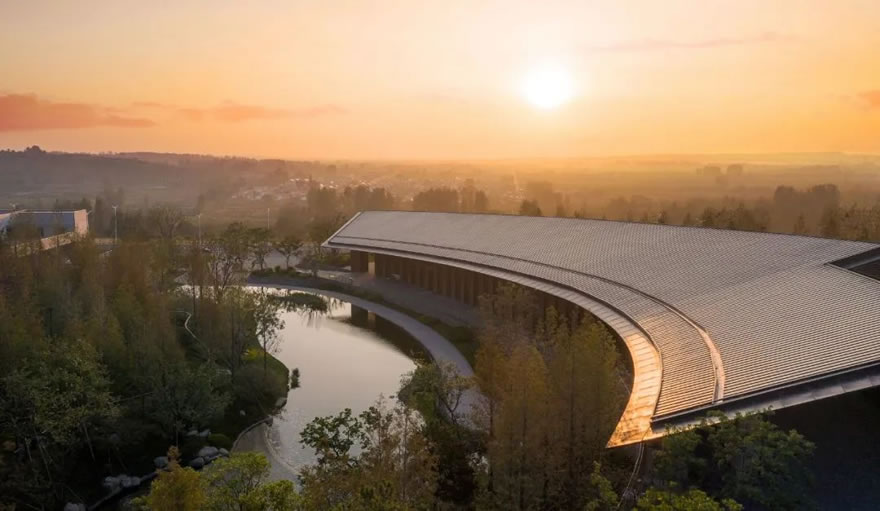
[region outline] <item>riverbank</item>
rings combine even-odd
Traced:
[[[258,281],[251,280],[251,285],[277,289],[311,293],[343,301],[374,314],[395,325],[417,341],[435,361],[452,364],[463,376],[473,376],[472,366],[451,342],[421,321],[392,308],[352,294],[307,286],[275,282],[263,278]],[[296,468],[284,461],[279,445],[276,431],[269,427],[262,425],[247,432],[236,442],[235,451],[254,451],[262,453],[271,461],[271,479],[295,479]],[[469,393],[462,401],[462,410],[469,411],[476,402],[475,395]]]

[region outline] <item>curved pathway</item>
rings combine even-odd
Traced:
[[[469,377],[473,376],[473,370],[469,363],[451,342],[426,325],[415,319],[392,308],[354,296],[342,293],[300,286],[268,283],[251,283],[249,286],[291,290],[317,294],[344,301],[376,314],[400,327],[424,346],[435,362],[450,362],[462,376]],[[270,480],[284,479],[296,480],[295,469],[283,461],[277,453],[268,437],[269,427],[261,425],[243,434],[236,443],[235,451],[257,451],[266,455],[271,465]],[[472,390],[466,393],[461,402],[460,409],[464,412],[469,412],[477,402],[477,393]]]

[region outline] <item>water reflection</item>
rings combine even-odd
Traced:
[[[336,299],[304,293],[300,296],[278,293],[284,327],[280,335],[279,351],[275,355],[291,369],[300,368],[300,388],[289,391],[287,404],[276,419],[269,433],[269,438],[279,456],[295,470],[315,461],[314,452],[299,445],[299,435],[305,425],[315,417],[335,414],[347,407],[357,414],[374,404],[380,395],[391,396],[398,391],[400,376],[416,368],[413,359],[426,357],[426,353],[419,343],[396,325],[361,308]]]

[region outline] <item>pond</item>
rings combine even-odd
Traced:
[[[321,297],[326,305],[325,312],[312,307],[280,313],[284,324],[275,356],[291,370],[298,368],[300,372],[300,387],[289,391],[287,403],[276,418],[268,433],[268,438],[276,454],[295,472],[304,466],[315,461],[314,451],[299,444],[300,433],[308,422],[319,416],[335,415],[347,407],[357,414],[374,404],[380,396],[391,397],[398,391],[401,376],[416,368],[415,359],[427,359],[428,355],[419,343],[401,328],[361,308],[339,300]]]

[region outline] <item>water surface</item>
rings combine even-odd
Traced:
[[[275,356],[290,369],[300,368],[300,388],[289,391],[287,403],[269,431],[269,439],[278,456],[295,471],[316,460],[313,451],[300,445],[300,433],[308,422],[318,416],[334,415],[348,407],[356,414],[373,405],[380,396],[390,397],[397,393],[401,376],[415,368],[414,358],[425,358],[425,354],[418,342],[397,326],[358,307],[335,299],[327,299],[328,312],[305,311],[281,312],[285,324]]]

